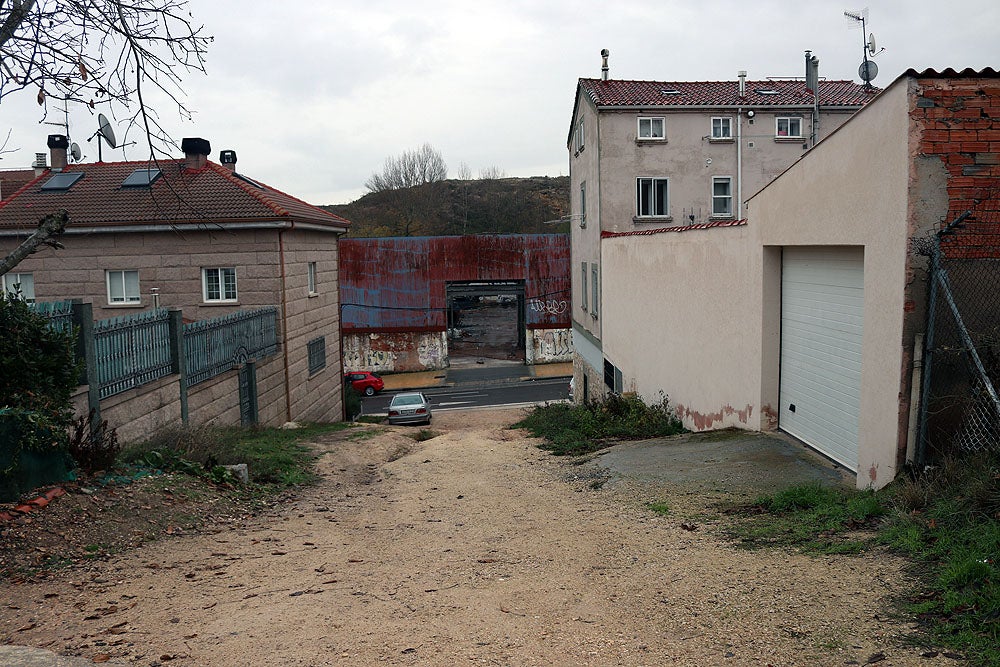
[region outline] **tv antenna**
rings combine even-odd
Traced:
[[[112,149],[117,148],[117,141],[112,126],[104,114],[100,112],[98,119],[99,129],[87,140],[89,141],[99,135],[104,139]],[[98,144],[99,153],[98,162],[103,162],[102,150],[100,140]]]
[[[867,33],[866,25],[868,18],[868,7],[858,11],[844,11],[844,16],[851,21],[853,26],[860,25],[862,31],[863,47],[863,59],[858,71],[859,76],[864,82],[865,90],[872,90],[871,81],[878,75],[878,68],[875,62],[869,58],[885,49],[877,50],[873,33]]]

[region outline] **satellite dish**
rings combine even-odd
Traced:
[[[99,132],[111,148],[117,148],[117,143],[113,129],[107,118],[102,114],[98,114]]]
[[[871,82],[878,74],[878,68],[876,62],[869,60],[865,60],[860,66],[858,72],[859,76],[866,84]]]
[[[75,162],[79,162],[82,156],[82,153],[79,145],[75,142],[72,142],[70,149],[70,154]]]
[[[868,38],[867,47],[870,55],[876,55],[876,44],[874,34],[870,33]]]

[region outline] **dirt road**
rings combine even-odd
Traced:
[[[43,582],[5,585],[0,592],[0,637],[6,643],[45,647],[57,652],[145,665],[777,665],[861,665],[883,653],[882,665],[956,664],[943,658],[924,659],[917,648],[898,646],[896,638],[906,627],[884,615],[884,597],[905,584],[898,562],[885,556],[815,558],[775,551],[745,552],[728,546],[692,496],[676,503],[680,510],[664,518],[644,508],[649,500],[667,500],[662,489],[642,489],[626,483],[595,484],[577,467],[539,451],[522,433],[504,428],[519,412],[447,412],[435,416],[436,438],[416,443],[413,429],[374,427],[329,436],[318,444],[325,481],[274,514],[212,534],[172,538]],[[680,528],[692,521],[698,530]]]

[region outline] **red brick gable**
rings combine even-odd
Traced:
[[[971,217],[962,223],[961,227],[942,237],[942,250],[947,258],[1000,258],[1000,74],[993,70],[956,72],[949,70],[939,73],[930,69],[920,73],[912,72],[907,73],[916,77],[916,92],[910,115],[916,126],[920,154],[940,157],[947,171],[948,212],[942,226],[954,220],[967,211],[971,212]]]
[[[678,82],[580,79],[579,86],[597,107],[678,107],[701,106],[735,107],[740,106],[782,106],[793,105],[812,106],[813,96],[802,80],[780,80],[746,81],[744,98],[739,96],[739,81]],[[862,85],[847,81],[834,81],[820,80],[819,85],[819,97],[821,106],[861,106],[868,102],[880,89],[866,90]]]
[[[82,172],[83,176],[65,191],[46,191],[41,188],[56,172],[47,172],[0,203],[0,229],[33,228],[44,215],[62,209],[68,210],[72,227],[115,226],[166,223],[172,225],[237,223],[242,222],[287,221],[310,224],[336,231],[345,229],[350,223],[342,218],[271,187],[242,178],[223,166],[210,162],[201,170],[184,169],[184,160],[162,160],[156,163],[134,162],[76,164],[67,167],[64,172]],[[122,183],[134,170],[159,167],[163,174],[148,187],[123,187]]]

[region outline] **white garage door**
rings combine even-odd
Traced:
[[[864,291],[863,286],[863,250],[852,248],[787,248],[783,250],[782,275],[780,390],[779,427],[852,470],[857,471]]]

